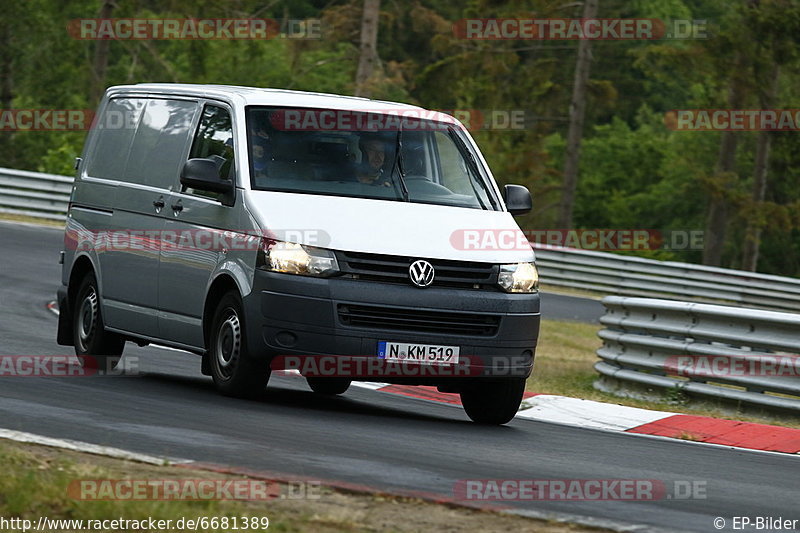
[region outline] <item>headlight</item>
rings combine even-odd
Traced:
[[[535,263],[530,262],[501,265],[498,280],[498,285],[507,292],[514,293],[533,293],[538,291],[538,287],[539,275]]]
[[[265,239],[260,246],[257,267],[276,272],[321,277],[329,276],[339,271],[338,265],[335,255],[330,250],[286,242],[274,241]]]

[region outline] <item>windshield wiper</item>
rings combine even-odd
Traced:
[[[399,181],[401,188],[404,202],[409,202],[409,193],[405,182],[402,157],[402,123],[398,130],[395,149],[395,159],[392,171],[392,175],[394,175],[394,168],[398,170]]]

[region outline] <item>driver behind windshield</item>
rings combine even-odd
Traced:
[[[391,187],[391,182],[390,177],[391,167],[393,163],[387,155],[387,140],[384,136],[365,134],[361,134],[359,141],[359,147],[362,153],[361,163],[357,170],[357,178],[360,183],[373,185]]]

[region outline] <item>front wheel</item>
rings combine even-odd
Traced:
[[[245,323],[242,304],[238,293],[232,291],[225,294],[219,303],[213,317],[208,352],[211,375],[217,389],[223,394],[230,396],[252,398],[256,397],[265,389],[270,377],[269,361],[253,359],[248,352],[245,331]]]
[[[470,419],[477,423],[482,424],[500,425],[509,422],[516,415],[522,400],[526,383],[526,379],[507,379],[502,381],[483,383],[479,383],[460,393],[462,405]]]

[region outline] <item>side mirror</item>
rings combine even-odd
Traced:
[[[187,160],[181,172],[180,181],[181,185],[190,188],[209,192],[220,193],[222,196],[221,200],[224,205],[233,205],[234,191],[234,183],[230,180],[224,179],[219,176],[219,171],[220,165],[212,159],[198,158]]]
[[[502,195],[508,210],[512,215],[521,215],[529,213],[532,208],[532,199],[529,191],[525,186],[509,184],[504,186]]]
[[[183,168],[180,179],[180,183],[184,186],[205,191],[221,193],[226,193],[234,187],[231,181],[220,178],[217,164],[212,159],[195,158],[187,161]]]

